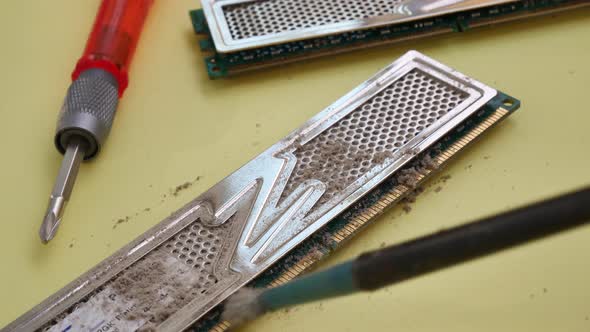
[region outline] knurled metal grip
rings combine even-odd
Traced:
[[[90,69],[81,73],[69,88],[57,124],[55,142],[57,148],[60,152],[64,153],[71,138],[75,136],[80,137],[86,141],[87,150],[84,159],[90,159],[97,155],[108,136],[113,122],[118,102],[118,84],[115,78],[108,72],[100,69]]]

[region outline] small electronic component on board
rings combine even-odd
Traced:
[[[202,9],[192,11],[190,15],[195,32],[205,38],[199,41],[202,51],[212,54],[205,59],[208,73],[211,78],[219,78],[265,67],[412,39],[452,32],[458,32],[477,27],[586,6],[590,5],[590,1],[582,0],[379,0],[202,0]]]
[[[356,234],[384,211],[412,192],[421,182],[441,168],[455,155],[487,130],[508,116],[520,106],[517,100],[462,74],[415,51],[411,51],[319,113],[299,128],[104,261],[6,327],[4,331],[63,331],[100,330],[104,326],[122,331],[213,331],[224,331],[230,326],[220,319],[221,303],[244,285],[259,286],[277,285],[292,279]]]

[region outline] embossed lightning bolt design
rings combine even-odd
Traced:
[[[290,150],[271,157],[276,172],[262,181],[261,189],[258,195],[257,201],[252,210],[243,237],[239,242],[244,246],[237,250],[248,256],[250,264],[257,264],[270,256],[275,249],[285,244],[294,235],[292,230],[305,228],[305,217],[318,201],[326,190],[326,185],[320,181],[312,179],[301,182],[287,197],[281,198],[297,162],[296,156]]]

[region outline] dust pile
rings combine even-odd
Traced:
[[[157,249],[125,271],[109,285],[117,295],[132,303],[136,303],[138,309],[125,316],[126,320],[139,320],[147,322],[137,332],[154,331],[157,326],[181,308],[188,304],[191,300],[200,294],[200,290],[196,287],[198,283],[196,271],[180,262],[160,249]],[[104,302],[102,306],[108,306],[110,302]],[[116,311],[121,310],[117,307]]]
[[[180,185],[176,186],[172,192],[173,197],[174,196],[178,196],[180,192],[189,188],[192,184],[191,182],[186,182]]]
[[[387,159],[392,157],[394,155],[389,151],[381,151],[383,152],[378,152],[374,155],[372,160],[374,163],[381,164]]]
[[[131,218],[128,216],[124,217],[126,218],[119,218],[113,226],[112,228],[114,229],[119,225],[129,221]]]
[[[411,204],[415,202],[418,195],[424,192],[424,188],[418,185],[420,177],[439,168],[439,166],[427,152],[417,161],[410,166],[399,171],[395,179],[397,183],[405,186],[410,190],[401,201],[403,211],[407,213],[411,212],[412,209]]]
[[[172,189],[170,189],[170,194],[175,197],[179,195],[180,193],[189,188],[201,179],[201,176],[197,176],[193,181],[188,181],[175,187]]]

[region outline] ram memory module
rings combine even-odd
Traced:
[[[224,331],[230,326],[219,319],[219,312],[224,300],[243,286],[264,287],[285,282],[301,273],[356,234],[385,210],[412,192],[429,176],[439,170],[463,148],[519,107],[517,100],[462,74],[415,51],[411,51],[319,113],[303,125],[126,246],[6,327],[3,332],[24,331],[56,332],[88,330],[151,331]]]
[[[199,42],[201,50],[210,55],[205,58],[208,75],[213,79],[276,65],[417,38],[452,32],[460,32],[473,28],[590,5],[589,0],[202,0],[202,9],[191,11],[190,15],[195,33],[203,37]]]

